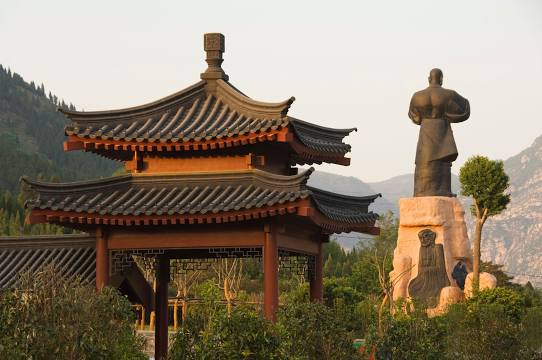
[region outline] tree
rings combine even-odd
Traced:
[[[474,201],[470,211],[476,219],[474,238],[473,261],[473,293],[476,294],[479,289],[479,281],[481,249],[481,238],[483,226],[488,217],[496,215],[502,212],[506,207],[510,201],[510,195],[504,193],[509,185],[509,178],[505,172],[503,162],[497,160],[493,161],[483,156],[475,156],[468,159],[466,163],[461,167],[459,176],[461,184],[461,191],[462,195],[472,197]]]
[[[231,259],[229,258],[222,258],[217,262],[213,268],[217,276],[217,286],[223,291],[225,299],[227,303],[228,315],[232,312],[234,303],[239,293],[242,275],[243,273],[242,259],[236,258]]]
[[[176,260],[172,260],[171,264],[173,269],[177,269],[177,270],[172,277],[174,283],[177,289],[174,314],[174,323],[176,326],[177,311],[176,313],[177,299],[181,298],[182,314],[182,321],[185,322],[187,318],[188,310],[188,306],[189,296],[190,290],[194,284],[198,281],[199,277],[202,275],[202,271],[197,269],[183,270],[182,267],[186,260],[182,259],[178,259]]]
[[[142,360],[146,358],[142,351],[144,340],[137,335],[133,326],[134,316],[127,298],[120,295],[116,289],[108,287],[97,293],[93,285],[83,283],[80,278],[69,278],[62,276],[59,268],[49,265],[34,273],[27,271],[21,274],[14,288],[0,290],[0,352],[2,359],[79,359],[83,360],[98,359],[119,359]]]

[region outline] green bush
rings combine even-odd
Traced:
[[[273,325],[254,312],[238,306],[229,316],[223,311],[219,311],[214,314],[207,329],[201,327],[201,322],[194,322],[188,321],[177,334],[170,350],[169,359],[182,360],[230,359],[235,360],[239,359],[270,360],[281,359],[279,349],[280,342]]]
[[[358,338],[364,338],[373,324],[376,324],[377,320],[377,309],[380,304],[379,298],[375,297],[369,297],[355,305],[353,312],[355,323],[358,326],[353,330],[355,330]]]
[[[309,294],[310,291],[308,283],[300,284],[288,292],[281,292],[280,296],[280,300],[282,303],[291,304],[306,302],[308,302],[310,297]]]
[[[360,357],[353,347],[352,340],[345,326],[338,319],[333,310],[324,305],[315,303],[302,303],[300,304],[292,304],[280,309],[279,314],[279,321],[278,325],[280,330],[282,343],[281,342],[282,354],[285,359],[300,360],[311,360],[315,359],[324,360],[339,360],[359,359]]]
[[[470,304],[460,304],[453,306],[445,317],[447,321],[447,335],[446,339],[448,359],[476,360],[480,359],[495,360],[514,360],[531,359],[525,355],[528,351],[523,342],[523,333],[521,325],[515,318],[509,316],[506,308],[499,304],[490,304],[478,303],[475,308]]]
[[[79,359],[147,359],[142,352],[143,340],[135,334],[133,313],[129,302],[114,289],[105,287],[100,293],[96,293],[94,286],[84,285],[77,279],[65,279],[54,267],[50,266],[37,273],[24,273],[20,278],[15,289],[10,289],[0,293],[0,353],[3,359]]]
[[[387,315],[383,321],[383,325],[384,331],[382,335],[378,334],[376,325],[371,328],[367,341],[367,350],[377,348],[377,359],[410,360],[414,359],[421,360],[438,360],[443,359],[444,349],[445,328],[441,318],[429,318],[422,309],[409,314],[404,314],[400,313],[394,317]]]
[[[537,350],[539,351],[542,350],[542,307],[533,307],[527,309],[526,313],[522,321],[522,328],[524,336],[523,341],[526,347],[532,351]],[[539,358],[542,359],[542,353]]]
[[[517,292],[512,289],[501,287],[490,289],[481,290],[478,295],[467,300],[467,307],[469,311],[474,312],[481,306],[486,305],[492,305],[497,307],[501,307],[502,312],[510,319],[516,322],[520,321],[525,311],[525,305],[524,298]]]

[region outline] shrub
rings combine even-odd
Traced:
[[[143,340],[136,335],[133,325],[134,317],[127,299],[111,288],[105,288],[97,294],[94,287],[82,284],[79,279],[66,279],[51,265],[41,271],[33,274],[28,272],[21,275],[15,289],[6,290],[0,293],[0,354],[7,359],[147,359],[142,352]]]
[[[448,324],[448,356],[463,359],[484,359],[493,360],[534,359],[541,356],[536,354],[534,350],[539,350],[542,343],[542,309],[534,307],[526,309],[524,297],[514,289],[498,287],[498,288],[482,290],[477,296],[467,300],[465,304],[459,304],[452,307],[446,316]]]
[[[522,328],[524,335],[523,340],[526,347],[532,351],[538,351],[539,355],[537,359],[542,359],[542,307],[533,307],[527,309],[526,313],[522,321]]]
[[[279,352],[279,339],[273,325],[254,312],[238,306],[229,316],[221,310],[213,315],[208,329],[198,328],[199,322],[192,323],[188,321],[178,333],[170,350],[170,359],[196,360],[215,359],[229,359],[233,360],[240,359],[269,360],[280,359]]]
[[[384,318],[384,331],[382,335],[378,334],[376,325],[371,328],[367,341],[367,351],[376,347],[378,359],[409,360],[413,359],[424,360],[443,359],[444,348],[445,328],[441,318],[429,318],[422,309],[409,314],[398,313],[395,318],[389,315]]]
[[[515,318],[510,317],[506,307],[499,304],[489,304],[473,302],[469,304],[459,304],[451,307],[446,317],[447,323],[447,350],[448,358],[453,359],[476,360],[474,359],[500,360],[529,359],[524,355],[527,350],[523,344],[521,326]],[[477,305],[472,307],[473,303]]]
[[[486,305],[492,305],[496,307],[500,307],[502,311],[507,317],[515,322],[519,322],[521,319],[525,311],[525,303],[523,297],[517,292],[512,289],[501,287],[490,289],[481,290],[478,295],[467,300],[467,306],[469,311],[474,312],[481,306]]]
[[[281,342],[282,354],[285,359],[306,360],[318,359],[325,360],[340,360],[359,359],[359,356],[353,347],[352,340],[344,325],[338,321],[333,310],[322,304],[312,303],[303,303],[299,304],[292,304],[280,309],[279,314],[279,321],[278,325],[280,330],[282,343]]]
[[[355,305],[354,312],[353,312],[357,327],[355,330],[359,333],[357,337],[365,337],[371,327],[372,324],[376,324],[378,316],[377,311],[378,306],[380,305],[380,300],[376,297],[369,297]]]

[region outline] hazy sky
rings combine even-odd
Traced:
[[[199,81],[199,74],[206,68],[202,40],[204,32],[223,32],[226,37],[226,51],[223,66],[234,85],[253,98],[264,101],[280,101],[292,96],[297,97],[288,114],[308,121],[331,127],[357,127],[359,131],[346,139],[353,146],[351,167],[321,165],[322,170],[356,176],[366,181],[377,181],[413,171],[418,128],[406,117],[411,94],[426,86],[428,71],[435,66],[444,70],[444,86],[454,89],[470,100],[472,112],[469,121],[453,126],[460,155],[452,170],[457,173],[460,165],[471,155],[478,154],[504,159],[530,145],[542,132],[542,1],[530,1],[280,1],[52,1],[0,0],[0,63],[19,73],[27,80],[45,84],[46,89],[86,110],[101,110],[138,105],[158,99]]]

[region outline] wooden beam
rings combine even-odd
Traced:
[[[67,141],[66,140],[63,144],[63,147],[64,151],[71,151],[78,150],[82,150],[85,148],[84,145],[83,141],[73,140],[75,139],[71,139]]]
[[[145,249],[149,248],[164,249],[181,249],[215,247],[259,247],[263,246],[263,223],[246,224],[228,223],[226,224],[217,224],[211,227],[205,226],[191,225],[184,227],[169,226],[159,227],[129,229],[131,228],[123,228],[112,231],[108,240],[110,249]]]
[[[274,322],[277,320],[276,313],[278,309],[278,249],[276,229],[271,225],[267,224],[264,230],[264,245],[263,252],[264,274],[264,314],[267,320]]]
[[[159,257],[157,264],[156,277],[156,285],[155,302],[156,310],[155,333],[155,360],[167,360],[168,344],[168,284],[170,275],[169,258],[163,255]]]
[[[284,134],[288,133],[288,127],[281,128],[283,129],[270,130],[264,133],[250,133],[238,135],[234,138],[208,139],[204,139],[197,141],[191,141],[188,143],[175,144],[176,151],[206,150],[220,148],[244,145],[256,140],[263,141],[274,141],[279,137],[286,138]],[[93,138],[95,139],[85,138],[84,143],[84,148],[89,150],[94,149],[106,148],[110,146],[114,148],[117,145],[123,145],[133,150],[145,151],[145,149],[152,148],[159,152],[164,151],[168,151],[168,146],[170,150],[172,143],[149,143],[145,141],[138,143],[135,139],[130,141],[109,139]],[[82,142],[80,138],[76,135],[70,135],[67,142]]]
[[[105,233],[101,227],[96,229],[95,237],[96,235],[96,289],[99,291],[109,284],[109,257],[108,240]]]

